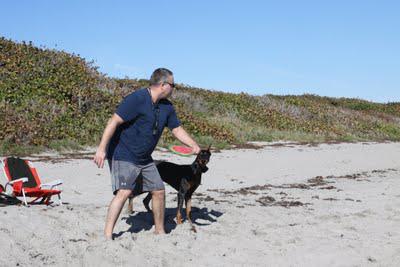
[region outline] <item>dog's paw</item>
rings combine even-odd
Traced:
[[[126,215],[127,213],[129,215],[134,213],[134,211],[132,210],[127,209],[126,211]]]
[[[182,224],[182,217],[178,215],[176,218],[176,223],[178,224]]]

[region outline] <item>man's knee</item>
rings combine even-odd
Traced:
[[[165,195],[165,190],[163,189],[164,190],[159,190],[153,191],[151,192],[152,196],[152,198],[160,199],[164,199]]]
[[[126,189],[121,189],[117,191],[116,198],[123,200],[125,200],[132,194],[132,190]]]

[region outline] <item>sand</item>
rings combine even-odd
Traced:
[[[46,154],[31,157],[44,183],[58,178],[63,180],[63,206],[51,205],[12,206],[0,207],[0,266],[233,266],[400,266],[400,143],[363,143],[325,144],[314,146],[289,143],[256,143],[260,149],[237,149],[214,152],[209,163],[209,171],[204,174],[202,184],[193,196],[193,212],[197,233],[191,231],[188,223],[175,225],[176,194],[171,187],[166,186],[166,235],[154,235],[152,214],[145,211],[141,201],[144,195],[134,200],[134,214],[128,214],[124,209],[116,225],[114,241],[104,241],[103,230],[107,207],[112,197],[108,167],[99,170],[91,160],[94,150],[80,153],[62,155]],[[191,163],[195,157],[182,157],[160,150],[153,153],[153,158],[183,164]]]

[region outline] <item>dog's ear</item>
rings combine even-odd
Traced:
[[[207,151],[211,151],[210,150],[212,144],[210,144],[207,150]]]

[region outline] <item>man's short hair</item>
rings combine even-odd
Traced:
[[[168,81],[168,77],[173,75],[172,71],[169,70],[165,68],[157,68],[152,74],[150,80],[150,85],[156,85],[160,83]]]

